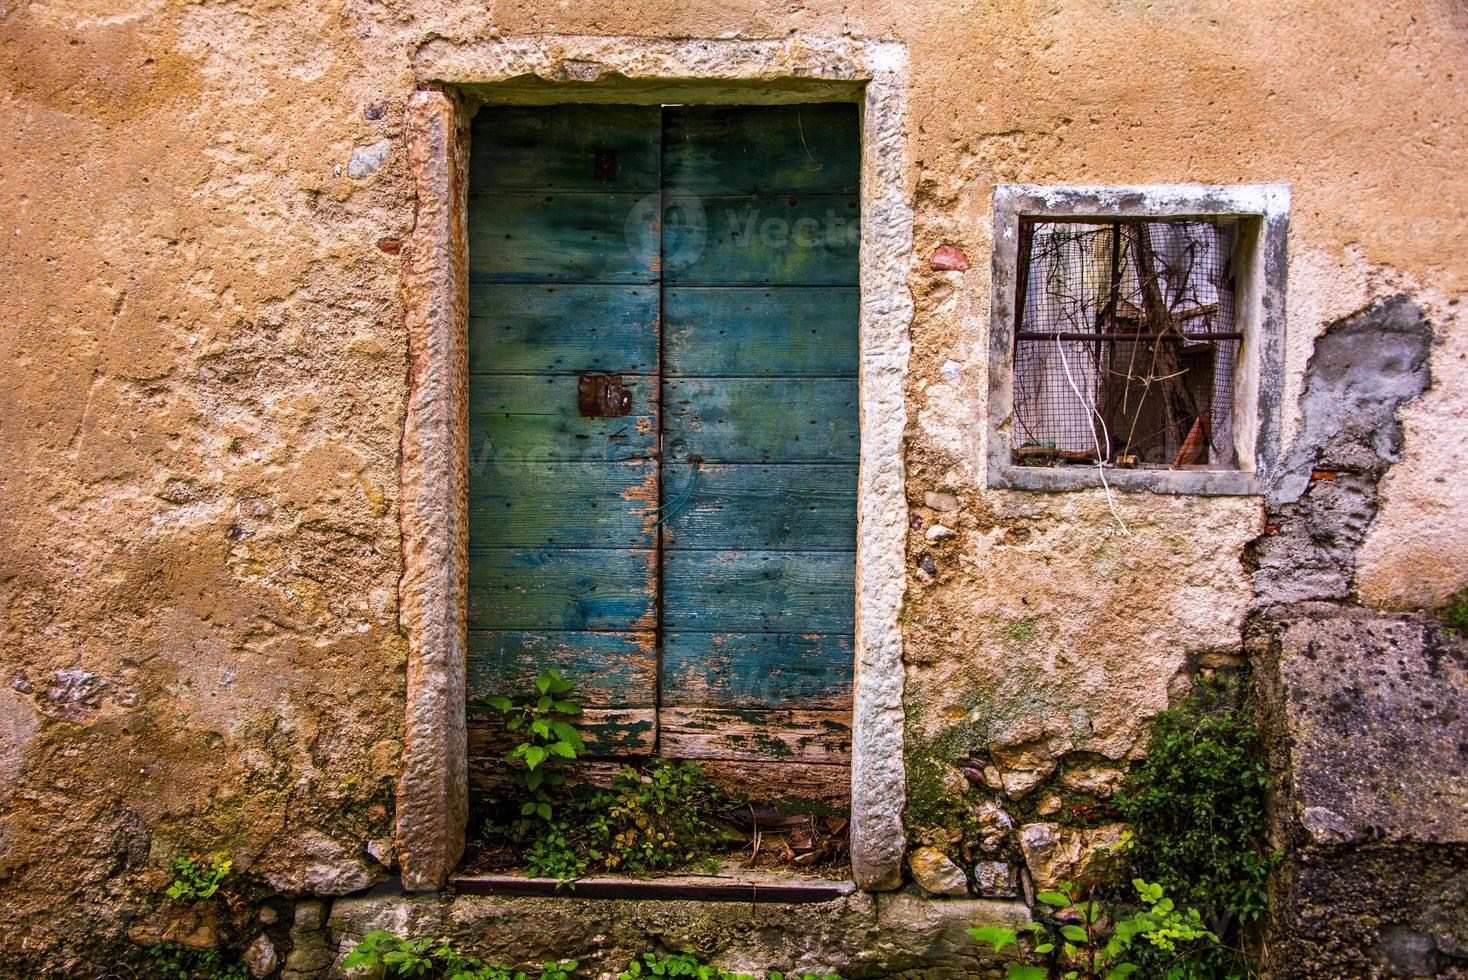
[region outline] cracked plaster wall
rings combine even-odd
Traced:
[[[344,0],[302,3],[0,0],[3,257],[0,477],[0,773],[0,963],[47,961],[60,970],[117,933],[165,882],[164,864],[183,849],[221,847],[280,889],[347,890],[387,874],[362,845],[391,835],[406,646],[398,628],[398,463],[407,370],[399,262],[415,213],[401,126],[419,48],[536,33],[780,37],[856,35],[902,41],[910,56],[909,162],[915,214],[906,478],[913,512],[905,625],[910,751],[1010,747],[1015,773],[1044,772],[1056,756],[1124,758],[1187,662],[1234,653],[1251,592],[1239,555],[1264,524],[1259,500],[1125,497],[1117,503],[1132,535],[1116,537],[1102,495],[986,492],[982,479],[990,187],[996,183],[1292,183],[1285,444],[1312,340],[1329,323],[1389,294],[1409,293],[1435,328],[1431,389],[1403,410],[1405,457],[1387,472],[1353,587],[1366,602],[1397,609],[1438,602],[1468,579],[1468,495],[1463,478],[1468,339],[1458,298],[1468,281],[1457,216],[1468,211],[1464,105],[1468,12],[1447,0],[1142,5],[1129,3],[670,3],[462,5]],[[943,243],[964,251],[970,270],[933,270],[926,260]],[[955,532],[929,542],[935,522]]]

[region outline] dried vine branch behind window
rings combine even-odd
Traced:
[[[1231,221],[1191,219],[1146,221],[1022,221],[1015,354],[1014,461],[1029,465],[1095,464],[1099,461],[1124,468],[1233,467],[1236,461],[1232,421],[1234,374],[1242,337],[1236,319],[1231,259],[1238,229]]]

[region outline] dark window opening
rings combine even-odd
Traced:
[[[1237,321],[1233,261],[1239,230],[1235,219],[1117,220],[1043,220],[1027,218],[1020,221],[1014,361],[1013,463],[1035,466],[1098,465],[1143,469],[1232,468],[1237,465],[1233,419],[1235,375],[1243,335]]]

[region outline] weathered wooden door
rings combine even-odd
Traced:
[[[842,802],[847,794],[853,644],[857,438],[857,121],[853,105],[759,107],[486,107],[475,120],[470,181],[470,712],[478,697],[525,689],[536,670],[556,665],[577,683],[592,753],[607,760],[649,754],[698,759],[715,778],[758,797],[806,796]],[[477,723],[470,728],[476,769],[497,757]]]

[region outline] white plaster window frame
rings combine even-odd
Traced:
[[[1244,335],[1234,375],[1234,427],[1238,466],[1230,469],[1148,470],[1106,469],[1106,483],[1115,490],[1202,495],[1256,495],[1263,492],[1279,458],[1285,339],[1285,289],[1290,191],[1289,185],[1155,185],[1094,187],[999,184],[993,190],[994,246],[991,267],[991,308],[989,338],[989,405],[987,435],[988,485],[994,489],[1059,492],[1101,487],[1101,474],[1096,466],[1034,467],[1014,465],[1011,460],[1017,272],[1020,220],[1221,217],[1241,218],[1236,263],[1236,304],[1239,325]]]
[[[913,306],[908,286],[914,212],[907,188],[907,52],[900,43],[852,38],[759,40],[536,35],[462,44],[436,38],[414,56],[418,90],[408,104],[406,135],[418,199],[417,219],[403,267],[410,373],[403,442],[401,513],[404,567],[400,585],[400,621],[408,646],[404,749],[397,796],[397,841],[403,884],[411,892],[443,888],[463,852],[468,803],[465,718],[467,377],[467,123],[477,103],[553,104],[557,102],[751,104],[839,101],[857,102],[861,113],[860,442],[851,808],[851,865],[859,888],[884,891],[901,885],[904,850],[903,673],[900,614],[905,588],[904,394]]]

